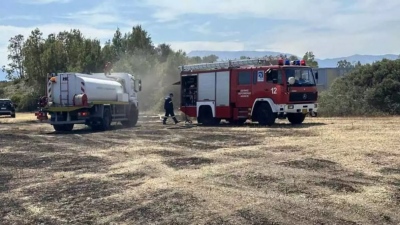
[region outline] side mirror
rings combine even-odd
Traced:
[[[318,72],[319,71],[315,72],[315,79],[318,80]]]
[[[139,81],[139,91],[143,90],[142,89],[142,84],[140,79]]]
[[[289,85],[293,85],[295,82],[295,78],[293,77],[289,77],[288,80]]]

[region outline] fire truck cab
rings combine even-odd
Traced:
[[[265,58],[257,58],[259,59],[232,60],[225,62],[204,63],[180,66],[181,74],[181,79],[178,83],[181,87],[181,99],[180,110],[188,116],[197,118],[197,122],[204,125],[218,125],[222,119],[235,124],[242,124],[249,120],[264,125],[270,126],[274,124],[276,119],[287,119],[293,124],[301,124],[307,115],[316,117],[318,106],[317,102],[318,94],[316,85],[318,77],[318,71],[314,74],[312,68],[306,65],[304,60],[291,61],[282,59],[271,61]]]

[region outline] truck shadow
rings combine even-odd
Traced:
[[[92,128],[86,126],[86,127],[78,129],[75,129],[71,131],[53,131],[45,133],[45,134],[52,135],[57,135],[74,134],[83,134],[100,133],[110,131],[123,130],[127,130],[127,129],[131,130],[133,129],[137,129],[141,127],[141,125],[137,125],[133,127],[129,128],[126,128],[121,125],[112,125],[109,130],[103,131],[95,131],[91,129]]]
[[[217,125],[207,125],[209,126],[198,124],[185,125],[174,127],[170,127],[166,129],[188,129],[196,127],[216,127],[214,128],[222,127],[226,127],[251,128],[306,128],[318,126],[323,126],[328,124],[324,123],[321,123],[317,122],[315,123],[305,123],[298,125],[293,125],[289,123],[281,124],[275,124],[271,126],[263,126],[259,125],[256,123],[246,123],[242,125],[238,125],[226,123],[222,123]]]
[[[323,126],[328,124],[325,123],[305,123],[297,125],[295,125],[288,123],[277,123],[271,126],[263,126],[259,125],[256,123],[246,123],[242,125],[237,125],[226,123],[222,123],[217,125],[211,126],[206,126],[199,124],[194,125],[192,126],[205,127],[239,127],[258,128],[302,128],[306,128],[318,126]]]

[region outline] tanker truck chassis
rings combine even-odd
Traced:
[[[137,92],[141,91],[141,81],[130,74],[126,73],[119,73],[105,74],[101,73],[95,74],[63,73],[49,77],[47,84],[47,94],[39,99],[39,111],[35,113],[38,120],[52,125],[55,131],[70,131],[74,128],[74,124],[83,124],[89,126],[95,131],[102,131],[110,129],[112,122],[119,122],[125,127],[132,127],[136,125],[139,117],[139,106],[137,98]]]

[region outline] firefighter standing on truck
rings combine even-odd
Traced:
[[[168,116],[171,116],[175,123],[176,125],[179,121],[176,118],[174,114],[173,102],[172,101],[173,93],[170,93],[165,99],[164,106],[165,112],[165,116],[163,122],[163,124],[166,124],[166,119],[167,121]]]

